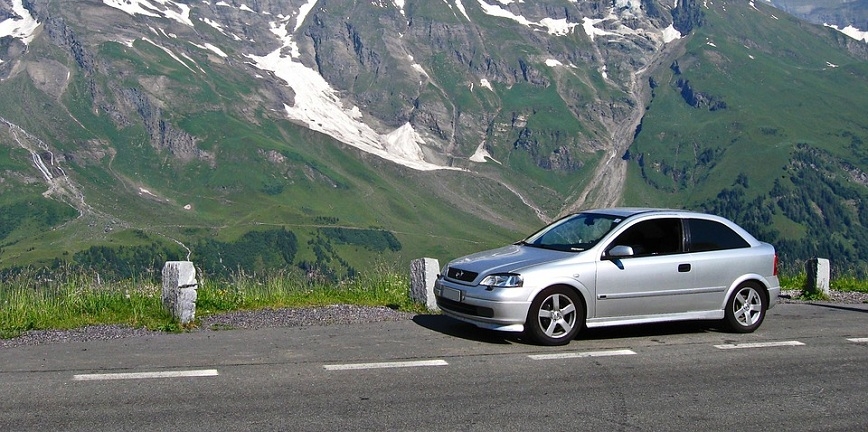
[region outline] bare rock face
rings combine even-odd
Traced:
[[[582,168],[581,156],[615,144],[601,137],[615,137],[623,122],[635,122],[644,96],[636,76],[666,49],[661,30],[672,23],[684,34],[702,23],[700,5],[694,0],[680,0],[675,9],[670,2],[587,1],[570,3],[556,0],[502,3],[411,4],[378,2],[275,0],[186,3],[182,2],[134,2],[113,7],[100,3],[83,3],[73,7],[45,0],[27,0],[26,7],[42,24],[52,44],[65,51],[73,63],[67,74],[81,74],[87,80],[94,113],[108,115],[119,128],[143,124],[153,147],[181,161],[214,160],[214,155],[197,148],[199,139],[177,125],[168,112],[219,109],[190,99],[190,86],[171,78],[171,69],[180,66],[194,73],[205,72],[202,62],[213,68],[250,74],[258,83],[233,110],[254,122],[257,108],[277,113],[298,103],[298,82],[279,78],[252,65],[251,57],[278,54],[320,75],[345,110],[356,110],[376,133],[387,134],[409,123],[421,140],[419,149],[435,164],[468,159],[482,141],[495,155],[521,151],[544,170],[573,171]],[[41,90],[57,99],[66,89],[61,63],[33,62],[26,68]],[[161,51],[171,57],[160,70],[143,71],[127,59],[132,55],[159,56]],[[11,57],[27,48],[14,41],[0,41],[0,55]],[[536,121],[551,116],[563,118],[562,125]],[[528,118],[528,125],[513,125],[514,117]],[[0,73],[10,73],[11,65],[2,63]],[[13,15],[8,4],[0,17]]]
[[[70,73],[69,69],[64,65],[52,59],[46,59],[41,61],[31,62],[25,62],[24,67],[34,85],[41,91],[55,99],[59,98],[66,90]]]

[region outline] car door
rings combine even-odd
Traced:
[[[604,255],[598,263],[596,286],[596,317],[627,317],[677,313],[689,310],[690,294],[695,287],[695,280],[691,264],[684,253],[684,233],[680,217],[659,217],[638,222],[629,227],[606,246]],[[608,252],[617,246],[626,246],[632,249],[632,255],[616,257],[607,257]]]
[[[724,303],[727,290],[734,281],[743,274],[745,268],[752,268],[745,261],[753,259],[750,255],[744,253],[744,249],[749,248],[750,244],[738,234],[719,221],[693,218],[684,219],[684,225],[686,232],[688,257],[690,261],[696,282],[696,288],[690,306],[693,310],[707,311],[720,309]]]

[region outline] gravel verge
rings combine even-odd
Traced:
[[[235,329],[250,329],[274,327],[293,327],[397,321],[410,319],[416,314],[398,311],[385,307],[370,307],[347,305],[336,305],[327,307],[304,308],[269,309],[251,311],[239,311],[201,318],[199,327],[192,332],[202,332]],[[162,335],[162,332],[117,325],[98,325],[69,330],[39,330],[29,331],[16,338],[8,339],[0,339],[0,348],[9,348],[50,343],[75,342],[97,340],[109,340],[133,337]],[[853,304],[868,303],[868,293],[831,291],[829,303]],[[781,291],[779,303],[806,303],[799,299],[802,291],[796,290]]]
[[[779,303],[794,303],[817,302],[824,302],[850,304],[857,304],[868,303],[868,293],[858,292],[850,292],[830,291],[830,296],[829,300],[819,301],[810,300],[810,301],[801,300],[799,299],[802,294],[802,290],[783,290],[779,297]]]
[[[335,305],[323,307],[274,309],[267,309],[251,311],[239,311],[201,318],[199,327],[190,332],[202,332],[235,329],[250,329],[274,327],[291,327],[364,323],[409,320],[416,314],[398,311],[385,307],[368,307],[348,305]],[[132,337],[163,335],[163,332],[118,325],[95,325],[69,330],[35,330],[26,332],[18,337],[10,339],[0,339],[0,349],[49,343],[76,342],[98,340],[111,340]]]

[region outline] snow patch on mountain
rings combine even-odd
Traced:
[[[271,71],[278,77],[283,79],[296,93],[294,106],[284,105],[285,113],[291,119],[303,123],[310,129],[323,133],[349,145],[407,167],[422,171],[442,169],[446,168],[426,162],[420,147],[424,142],[409,123],[389,134],[381,135],[360,120],[360,112],[357,107],[346,109],[337,94],[319,74],[288,57],[282,57],[279,52],[274,52],[264,57],[249,56],[258,68]]]
[[[663,30],[663,39],[664,43],[668,43],[676,40],[681,38],[682,36],[680,32],[676,30],[672,24],[671,24]]]
[[[170,0],[103,0],[103,4],[123,11],[131,15],[143,15],[153,17],[161,17],[174,20],[188,26],[193,27],[193,23],[190,17],[190,6]]]
[[[209,43],[205,43],[204,45],[200,45],[192,42],[189,43],[198,48],[205,50],[210,51],[223,58],[227,58],[229,56],[219,48]]]
[[[485,146],[486,142],[482,142],[477,148],[475,152],[469,159],[470,161],[478,163],[484,163],[490,160],[499,164],[501,163],[492,157],[490,153],[486,150]]]
[[[304,21],[306,17],[316,4],[318,0],[308,0],[308,2],[300,7],[297,18],[296,19],[296,23],[294,31],[298,31]]]
[[[12,11],[21,18],[10,18],[0,22],[0,38],[9,36],[13,38],[19,39],[27,45],[31,42],[40,23],[37,21],[23,5],[23,0],[12,0]]]
[[[844,34],[854,39],[866,42],[868,42],[868,31],[863,31],[851,25],[841,29],[836,25],[824,24],[826,26],[834,29],[839,31]]]
[[[206,18],[201,18],[202,22],[212,27],[218,31],[222,34],[228,36],[223,27],[221,24],[213,20]]]
[[[196,71],[192,68],[171,50],[153,41],[148,38],[142,38],[142,40],[151,44],[160,49],[179,63],[180,63],[192,72],[195,73]]]
[[[558,36],[565,36],[571,33],[576,26],[580,25],[577,23],[571,23],[565,19],[559,19],[545,18],[537,22],[531,21],[521,15],[517,15],[497,5],[493,5],[481,0],[477,0],[484,13],[491,16],[509,19],[528,27],[541,27],[547,29],[548,33]],[[513,2],[499,0],[502,5],[507,5]]]
[[[582,26],[587,36],[593,41],[596,36],[600,36],[617,35],[617,33],[611,32],[604,30],[596,28],[596,24],[597,25],[608,20],[606,19],[594,19],[587,17],[583,18]]]
[[[385,143],[385,149],[390,155],[395,156],[404,160],[419,161],[424,160],[424,154],[422,153],[420,145],[424,144],[424,140],[415,130],[409,122],[392,132],[383,136]]]
[[[285,112],[288,118],[306,125],[309,129],[326,134],[346,144],[404,166],[414,169],[424,171],[454,168],[440,166],[425,161],[421,146],[425,143],[423,139],[408,122],[391,133],[381,134],[368,125],[361,121],[362,115],[357,107],[346,108],[338,94],[319,73],[298,61],[300,54],[296,43],[286,28],[289,18],[284,18],[282,22],[271,22],[271,30],[283,42],[283,46],[264,56],[247,55],[254,66],[262,70],[270,71],[283,80],[292,88],[295,94],[294,106],[284,105]],[[311,0],[296,14],[296,27],[302,22],[317,0]],[[288,55],[284,54],[286,48],[290,49]]]
[[[412,55],[408,55],[408,59],[411,63],[411,67],[421,75],[427,78],[430,77],[429,75],[420,64],[416,63],[413,56]],[[420,79],[420,84],[421,86],[422,82]]]
[[[563,63],[555,59],[546,59],[545,62],[546,65],[550,67],[564,66],[563,65]]]
[[[455,0],[455,5],[468,21],[470,21],[470,18],[461,0]],[[451,9],[451,4],[450,7]]]
[[[581,25],[587,36],[592,40],[599,36],[607,36],[628,37],[632,36],[647,37],[667,43],[680,39],[683,35],[671,25],[664,29],[653,32],[641,29],[637,30],[629,27],[623,24],[623,20],[630,20],[643,16],[640,2],[625,0],[615,0],[614,7],[610,8],[607,16],[603,18],[599,18],[583,17]],[[596,26],[606,23],[609,28],[615,27],[617,30],[605,30]]]

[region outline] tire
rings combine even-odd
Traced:
[[[757,329],[761,324],[764,319],[768,305],[767,297],[760,287],[754,283],[744,283],[736,289],[727,301],[725,308],[725,315],[724,322],[731,331],[738,333],[750,333]]]
[[[568,344],[578,333],[585,324],[585,308],[578,294],[574,290],[564,287],[556,286],[547,288],[540,292],[531,304],[525,326],[525,332],[536,343],[549,346],[562,345]]]

